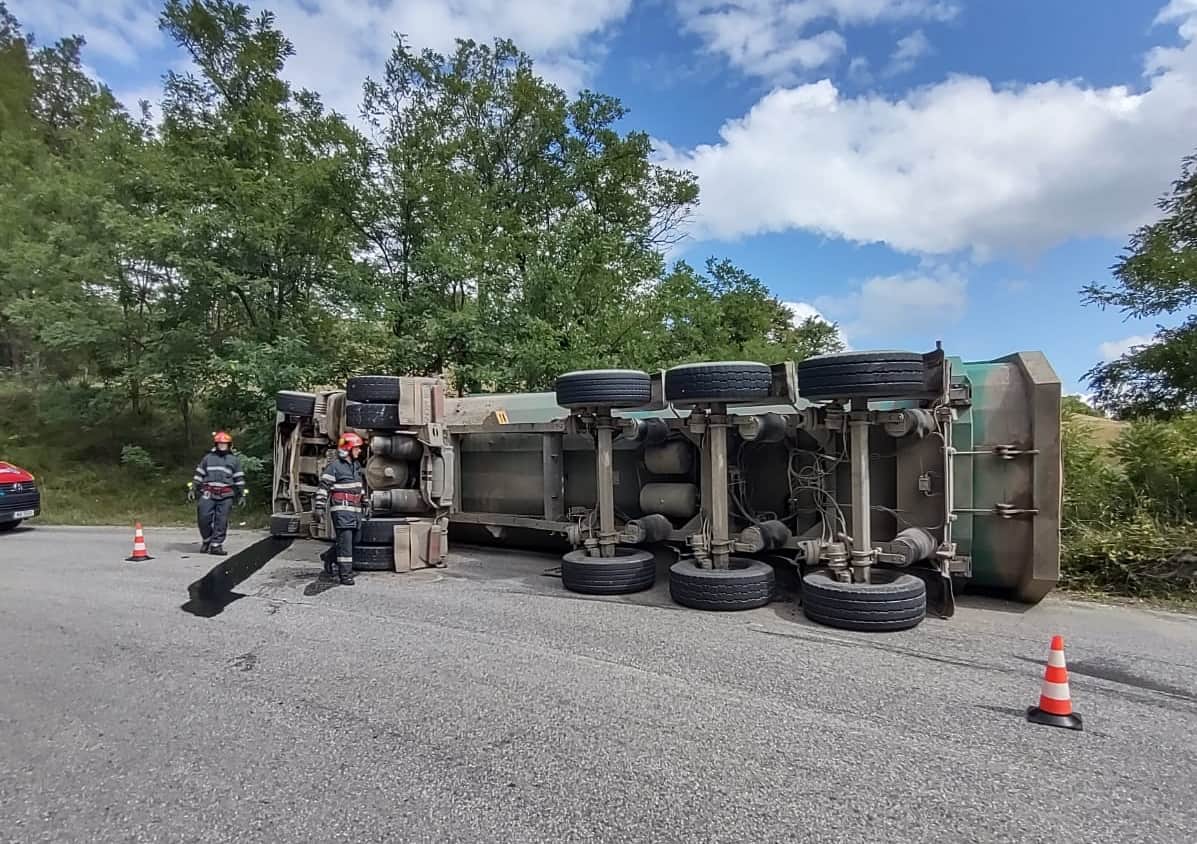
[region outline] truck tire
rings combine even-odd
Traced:
[[[357,571],[394,571],[393,545],[355,545],[353,551],[353,568]]]
[[[568,590],[576,593],[605,595],[634,593],[649,589],[655,584],[656,564],[653,553],[632,548],[616,547],[616,556],[607,558],[589,556],[584,550],[575,550],[563,556],[561,569],[563,586]]]
[[[363,430],[394,430],[400,426],[398,406],[394,404],[388,404],[357,402],[348,402],[346,406],[346,423],[348,427]]]
[[[727,402],[750,402],[765,399],[769,396],[772,379],[770,368],[766,364],[755,362],[716,362],[683,365],[667,370],[664,377],[664,391],[666,400],[676,404],[707,404]]]
[[[889,631],[909,629],[918,625],[926,616],[926,586],[923,580],[909,573],[875,568],[871,570],[871,583],[842,583],[833,578],[827,569],[818,569],[807,573],[802,580],[803,613],[811,620],[827,626],[857,631]]]
[[[274,537],[295,537],[300,535],[300,519],[297,514],[289,513],[276,513],[271,516],[270,523],[270,534]]]
[[[310,393],[287,391],[281,391],[276,394],[276,410],[290,415],[311,417],[315,412],[316,396]]]
[[[371,403],[398,403],[400,395],[400,378],[396,376],[378,375],[365,375],[348,378],[346,389],[346,396],[349,401]]]
[[[731,557],[728,569],[702,569],[692,560],[685,560],[674,564],[670,570],[670,593],[673,600],[680,605],[695,609],[720,611],[749,609],[766,606],[775,596],[775,573],[773,567],[767,563],[749,558]]]
[[[394,542],[393,530],[395,526],[408,524],[409,520],[405,518],[380,518],[369,518],[362,522],[359,529],[357,540],[361,545],[378,546],[392,546]]]
[[[891,398],[922,394],[926,391],[923,359],[921,354],[897,351],[878,351],[874,352],[833,354],[810,357],[798,363],[797,372],[799,397],[807,399],[864,398]]]
[[[567,373],[558,377],[555,386],[557,405],[566,408],[635,408],[651,402],[651,382],[648,373],[635,370],[587,370]]]

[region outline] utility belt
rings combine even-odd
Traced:
[[[206,483],[201,486],[202,492],[214,495],[221,495],[230,494],[234,491],[232,486],[218,484]]]
[[[359,493],[352,493],[337,491],[333,491],[330,497],[332,503],[336,504],[356,506],[361,506],[364,496]]]

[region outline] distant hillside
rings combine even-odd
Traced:
[[[1109,446],[1130,423],[1101,417],[1076,414],[1070,418],[1092,436],[1094,444],[1104,447]]]

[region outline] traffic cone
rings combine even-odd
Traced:
[[[145,541],[141,524],[136,522],[132,556],[126,558],[126,561],[137,562],[155,559],[148,555]]]
[[[1033,723],[1067,728],[1075,730],[1083,730],[1081,715],[1073,712],[1062,636],[1056,634],[1052,639],[1038,706],[1029,707],[1027,711],[1027,720]]]

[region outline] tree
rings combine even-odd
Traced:
[[[1142,416],[1166,417],[1197,407],[1197,314],[1193,314],[1197,293],[1197,154],[1184,159],[1181,176],[1157,205],[1163,213],[1161,220],[1138,229],[1112,271],[1119,284],[1114,287],[1090,284],[1083,289],[1085,301],[1103,307],[1118,307],[1124,314],[1137,318],[1188,313],[1180,327],[1158,330],[1152,343],[1131,350],[1116,360],[1096,366],[1087,373],[1097,404],[1123,417]]]
[[[139,129],[125,115],[109,91],[86,75],[80,62],[81,38],[67,38],[36,51],[10,15],[0,6],[0,42],[5,88],[15,80],[19,96],[5,98],[0,136],[0,180],[7,186],[0,199],[0,217],[6,221],[0,236],[0,347],[9,366],[28,366],[66,378],[81,371],[102,379],[128,375],[136,385],[135,344],[140,329],[129,316],[134,297],[127,283],[122,245],[126,220],[120,196],[121,173],[141,139]]]
[[[662,274],[661,248],[672,242],[698,195],[694,177],[653,165],[648,135],[614,128],[627,113],[617,99],[588,91],[572,99],[536,75],[530,58],[505,39],[489,45],[460,40],[453,55],[411,51],[400,39],[380,80],[366,83],[365,111],[381,142],[374,156],[378,177],[362,228],[376,249],[376,262],[387,292],[387,312],[393,326],[397,368],[436,371],[451,365],[463,387],[544,388],[565,368],[622,364],[644,322],[639,293]]]
[[[679,262],[648,297],[647,308],[651,324],[643,334],[643,364],[649,368],[663,368],[687,362],[734,359],[762,360],[770,363],[788,359],[797,361],[818,353],[838,351],[844,348],[835,326],[812,317],[795,326],[791,312],[756,278],[726,260],[711,258],[706,263],[706,276],[700,274],[685,262]]]
[[[161,139],[160,217],[168,222],[154,248],[159,266],[161,319],[172,335],[159,347],[158,370],[190,375],[174,398],[184,416],[194,395],[204,391],[225,425],[258,421],[276,389],[342,377],[350,362],[344,359],[340,321],[351,319],[358,304],[355,253],[362,243],[345,210],[361,192],[365,149],[361,137],[338,115],[326,112],[315,93],[293,90],[279,75],[293,49],[266,11],[252,18],[246,6],[224,0],[169,0],[160,25],[191,55],[199,75],[171,73],[166,78]]]

